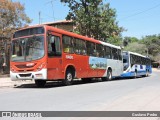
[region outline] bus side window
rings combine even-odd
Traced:
[[[87,55],[90,56],[96,56],[95,52],[96,54],[95,44],[87,41],[86,43],[87,49]]]
[[[133,62],[131,63],[136,64],[136,56],[135,55],[131,55],[133,60]]]
[[[112,48],[112,51],[113,59],[118,60],[118,50],[116,48]]]
[[[111,53],[111,48],[107,46],[105,46],[105,58],[110,59],[112,58]]]
[[[80,54],[80,40],[76,38],[74,39],[75,41],[75,47],[74,45],[75,49],[74,50],[76,54]]]
[[[84,40],[80,40],[81,42],[81,47],[80,45],[81,53],[82,55],[86,55],[87,54],[86,51],[86,42]]]
[[[121,50],[118,50],[118,54],[119,60],[122,60],[122,55]]]
[[[61,50],[60,41],[60,37],[52,35],[50,35],[48,41],[48,56],[61,56]]]
[[[74,50],[76,54],[86,55],[86,42],[83,40],[76,38],[74,39],[75,43],[75,44],[74,48],[75,46]]]
[[[64,34],[63,39],[63,52],[73,54],[74,52],[74,48],[73,50],[74,46],[74,41],[72,37],[66,36]]]
[[[96,44],[96,56],[98,57],[102,57],[103,59],[104,55],[104,49],[103,45],[99,44]]]

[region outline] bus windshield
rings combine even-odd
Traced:
[[[44,55],[44,36],[31,36],[33,37],[28,37],[24,38],[16,39],[12,41],[12,45],[11,60],[12,61],[22,62],[36,60],[42,58]]]
[[[127,68],[129,67],[129,57],[127,55],[123,55],[123,63],[124,71],[128,69]]]

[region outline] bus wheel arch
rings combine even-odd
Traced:
[[[148,77],[149,75],[149,69],[146,69],[146,73],[145,77]]]
[[[137,69],[135,69],[134,78],[137,78]]]
[[[75,79],[76,72],[75,67],[71,65],[67,66],[65,73],[65,79],[61,82],[63,82],[63,84],[67,86],[67,85],[71,85],[72,84],[74,77]]]
[[[101,77],[102,81],[107,81],[108,79],[108,81],[112,80],[112,69],[113,68],[109,67],[108,66],[107,73],[106,77],[102,77],[102,79]]]
[[[107,78],[108,80],[112,80],[112,68],[110,66],[107,71]]]
[[[46,80],[35,80],[35,82],[36,86],[41,88],[45,86],[46,82]]]

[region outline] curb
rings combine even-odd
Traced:
[[[7,88],[5,87],[11,88],[23,85],[28,84],[34,84],[34,83],[30,81],[31,82],[24,82],[26,81],[22,82],[24,81],[13,82],[15,81],[11,82],[13,81],[7,83],[7,82],[1,84],[0,87],[1,88]]]
[[[160,69],[156,68],[152,68],[152,71],[159,72],[160,72]]]
[[[25,84],[32,84],[35,82],[33,81],[29,81],[31,80],[27,81],[21,81],[23,80],[17,81],[11,81],[10,77],[0,77],[0,88],[7,87],[14,87],[19,86]]]
[[[0,78],[3,78],[10,77],[10,74],[0,74]]]

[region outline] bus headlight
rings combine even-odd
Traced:
[[[43,63],[37,67],[37,71],[43,70],[41,69],[45,67],[44,66],[47,64]]]
[[[10,67],[10,69],[12,72],[16,72],[16,70],[12,67]]]

